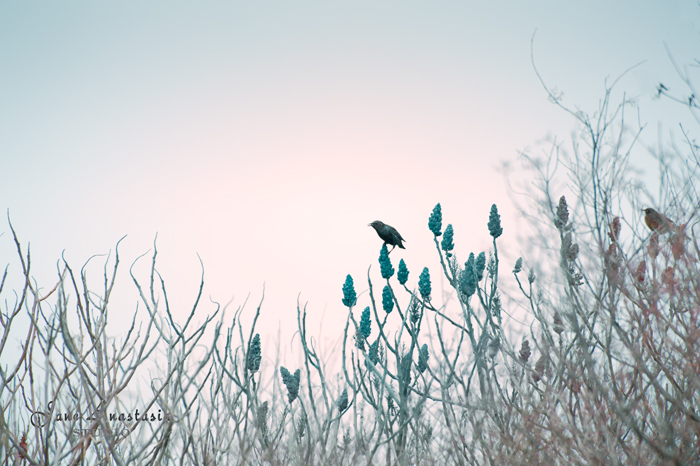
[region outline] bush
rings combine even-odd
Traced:
[[[298,341],[302,350],[301,369],[270,368],[263,356],[264,343],[255,331],[262,305],[253,313],[250,328],[241,325],[242,306],[226,328],[218,304],[197,328],[190,321],[201,304],[198,297],[184,326],[174,322],[153,253],[147,285],[131,273],[148,318],[137,331],[135,315],[130,332],[121,342],[109,337],[110,298],[119,262],[118,245],[111,274],[105,273],[103,290],[90,289],[84,269],[77,276],[65,261],[53,290],[42,294],[30,278],[30,260],[13,231],[24,283],[15,300],[3,299],[0,357],[9,358],[8,342],[18,337],[17,325],[24,316],[29,324],[16,360],[1,367],[0,456],[4,463],[124,464],[222,464],[491,464],[697,464],[700,447],[700,328],[700,284],[698,239],[694,229],[700,201],[695,187],[699,169],[695,146],[689,145],[690,154],[660,155],[662,192],[656,201],[631,177],[630,158],[638,138],[624,123],[625,100],[611,112],[609,88],[595,118],[573,111],[581,126],[570,157],[556,143],[544,162],[526,153],[522,156],[537,204],[520,208],[535,227],[525,257],[515,260],[511,278],[500,275],[499,241],[512,237],[494,204],[483,216],[482,233],[491,235],[491,251],[466,254],[451,223],[442,231],[443,209],[439,203],[426,215],[438,258],[454,304],[448,309],[433,292],[428,267],[409,283],[409,268],[401,259],[396,277],[385,245],[379,253],[380,289],[368,278],[369,295],[358,297],[350,274],[337,292],[347,313],[340,374],[332,377],[306,330],[306,311],[298,304]],[[653,205],[675,223],[669,232],[647,231],[641,209]],[[358,321],[352,311],[358,304],[362,310]],[[564,173],[546,169],[556,164]]]

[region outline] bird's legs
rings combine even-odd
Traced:
[[[392,249],[388,251],[388,254],[390,254],[396,246],[394,245],[392,245]],[[385,244],[387,244],[386,242]]]

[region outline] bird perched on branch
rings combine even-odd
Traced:
[[[651,231],[659,234],[663,234],[677,230],[677,225],[664,215],[656,211],[652,208],[647,208],[642,210],[645,214],[644,220],[646,224]]]
[[[375,221],[367,225],[373,227],[377,233],[380,238],[387,244],[392,245],[392,251],[397,246],[402,249],[405,249],[401,241],[405,241],[396,229],[379,221]]]

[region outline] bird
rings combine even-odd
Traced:
[[[388,252],[391,252],[397,246],[402,249],[405,249],[401,241],[405,241],[397,230],[391,226],[387,225],[380,221],[377,220],[367,225],[374,228],[380,238],[387,244],[392,245],[392,250]]]
[[[676,230],[678,226],[664,215],[656,211],[652,208],[645,208],[647,209],[642,209],[645,214],[644,220],[650,230],[658,234],[664,234]]]

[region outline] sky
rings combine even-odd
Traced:
[[[296,300],[308,305],[310,334],[336,341],[348,314],[341,302],[344,277],[352,273],[358,292],[366,290],[369,264],[375,287],[380,283],[377,260],[381,241],[367,224],[378,219],[399,229],[407,248],[391,253],[395,265],[403,257],[410,271],[409,284],[415,287],[422,267],[430,267],[435,289],[439,289],[438,260],[427,223],[434,204],[442,203],[444,224],[453,223],[458,257],[491,248],[486,225],[491,204],[498,204],[504,230],[500,245],[509,260],[527,253],[516,243],[516,215],[501,165],[518,165],[518,154],[550,135],[566,139],[576,122],[549,101],[531,63],[531,39],[536,67],[547,84],[565,93],[565,103],[592,112],[596,109],[606,83],[640,62],[619,84],[620,90],[638,98],[641,119],[653,129],[644,136],[653,141],[659,120],[667,128],[677,124],[678,106],[654,98],[659,81],[675,89],[680,84],[668,53],[682,64],[699,57],[700,9],[693,1],[551,1],[180,2],[115,2],[0,2],[0,209],[8,214],[24,248],[31,247],[33,278],[46,290],[53,288],[62,256],[77,272],[91,256],[113,252],[120,237],[121,266],[111,308],[113,336],[123,335],[139,301],[127,269],[138,257],[152,249],[157,234],[158,263],[176,319],[185,321],[198,290],[202,262],[204,269],[204,299],[194,321],[214,312],[214,302],[231,304],[227,317],[249,297],[247,319],[266,291],[258,330],[264,336],[282,331],[282,345],[288,345],[296,324]],[[0,261],[17,285],[19,265],[7,219],[0,221]],[[92,284],[100,285],[105,257],[97,257],[86,267]],[[141,259],[133,269],[139,280],[148,280],[148,259]],[[368,305],[364,294],[358,306]]]

